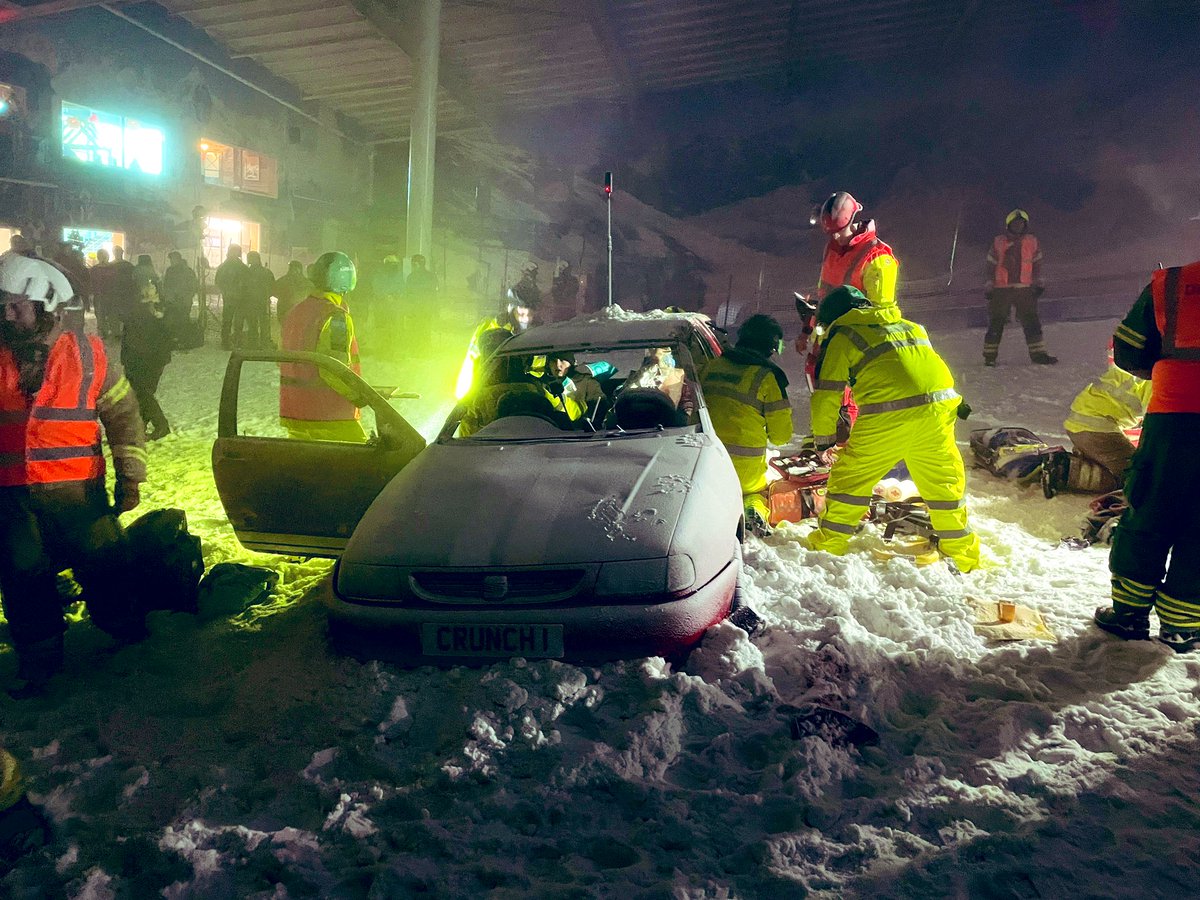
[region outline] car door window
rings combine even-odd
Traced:
[[[242,364],[236,399],[237,421],[237,435],[244,437],[265,437],[300,441],[283,426],[280,415],[280,395],[281,379],[280,364],[275,360],[247,359]],[[376,413],[372,406],[366,405],[359,410],[359,421],[368,440],[379,433]],[[330,429],[302,439],[336,442],[350,442],[335,429]]]

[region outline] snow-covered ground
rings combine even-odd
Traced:
[[[992,564],[966,576],[861,552],[838,559],[804,550],[796,540],[809,526],[789,526],[744,548],[749,599],[768,624],[753,639],[731,624],[715,626],[681,669],[655,658],[591,667],[521,659],[480,668],[406,670],[331,654],[315,590],[329,563],[257,555],[241,549],[220,510],[209,463],[224,354],[207,348],[176,356],[159,395],[178,431],[152,447],[143,509],[179,505],[204,543],[206,562],[238,561],[275,569],[280,583],[268,601],[207,606],[200,616],[154,613],[149,640],[119,650],[84,621],[69,630],[67,670],[45,698],[0,702],[1,741],[24,764],[31,796],[55,821],[54,843],[0,876],[0,893],[15,897],[573,897],[690,898],[828,896],[954,897],[1193,896],[1200,837],[1200,780],[1195,763],[1200,657],[1177,656],[1155,643],[1122,643],[1093,629],[1089,615],[1107,596],[1107,551],[1060,548],[1059,538],[1078,533],[1088,498],[1068,495],[1047,502],[1037,490],[970,473],[970,511]],[[997,369],[982,368],[980,331],[933,334],[976,412],[960,433],[988,424],[1019,424],[1057,435],[1072,395],[1102,368],[1110,321],[1048,326],[1048,346],[1064,360],[1056,368],[1028,366],[1019,329],[1011,325]],[[966,596],[1015,599],[1040,609],[1059,641],[996,645],[977,637]],[[880,745],[857,749],[788,734],[795,707],[811,701],[844,710],[880,732]],[[405,408],[426,435],[436,429],[442,393],[402,366],[371,369],[369,380],[423,390],[428,398]],[[12,676],[13,654],[5,651],[0,678]]]

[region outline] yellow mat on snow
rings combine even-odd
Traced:
[[[1047,626],[1040,612],[1036,609],[1009,601],[983,600],[969,596],[965,598],[974,610],[976,633],[989,640],[1001,641],[1034,640],[1057,641],[1057,637]]]
[[[912,559],[919,566],[926,566],[937,562],[942,558],[937,550],[932,547],[929,539],[917,536],[903,536],[885,542],[884,546],[871,548],[872,555],[877,559],[882,561],[899,557]]]

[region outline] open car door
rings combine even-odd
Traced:
[[[382,396],[342,363],[322,354],[291,352],[234,352],[229,359],[221,395],[217,439],[213,448],[213,473],[221,501],[239,541],[249,549],[287,554],[338,557],[365,511],[384,486],[425,447],[426,441]],[[279,422],[279,366],[281,362],[307,362],[346,385],[360,401],[369,438],[366,443],[291,439]]]

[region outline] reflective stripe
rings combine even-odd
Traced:
[[[884,355],[901,347],[912,347],[921,346],[933,348],[931,344],[927,339],[913,338],[908,338],[897,341],[887,340],[865,352],[861,360],[851,367],[849,372],[851,380],[855,380],[861,368],[870,362]]]
[[[847,525],[822,519],[818,521],[818,528],[851,536],[857,533],[859,526],[855,525]]]
[[[95,374],[95,359],[93,349],[89,339],[80,328],[72,332],[79,347],[80,357],[82,368],[77,404],[77,409],[85,409],[89,408],[88,396]]]
[[[827,501],[838,501],[850,505],[868,507],[871,502],[871,497],[836,493],[831,493],[826,496]]]
[[[839,393],[843,392],[848,385],[848,381],[816,380],[813,385],[813,390],[825,390],[834,391]]]
[[[715,397],[721,397],[733,400],[756,409],[760,408],[761,404],[756,398],[744,393],[717,385],[718,386],[710,386],[705,388],[706,397],[710,398]]]
[[[958,397],[957,392],[952,388],[948,388],[895,401],[889,401],[863,405],[859,405],[859,416],[864,415],[908,409],[931,404]]]
[[[843,334],[854,344],[856,348],[865,353],[869,350],[871,345],[866,339],[851,328],[847,326],[837,329],[837,333]]]
[[[948,500],[944,501],[930,500],[923,501],[929,510],[954,510],[966,507],[966,500],[963,498],[958,500]]]
[[[762,408],[764,413],[776,412],[791,409],[790,401],[786,398],[768,403],[762,404]]]
[[[83,447],[64,447],[32,448],[28,450],[26,458],[30,461],[53,461],[91,457],[100,455],[102,450],[99,444]]]
[[[1115,336],[1136,349],[1144,349],[1146,344],[1146,337],[1128,327],[1123,322],[1117,326]]]
[[[103,406],[110,407],[115,405],[125,398],[130,391],[131,387],[126,377],[122,376],[107,392],[98,399],[97,406]]]
[[[0,411],[0,425],[16,424],[20,424],[26,421],[30,416],[30,410],[14,410],[10,411]]]
[[[1075,432],[1108,432],[1115,433],[1121,430],[1114,420],[1106,417],[1072,413],[1063,425],[1068,433]]]
[[[739,384],[741,380],[741,373],[724,373],[717,371],[712,372],[705,372],[703,379],[705,383],[713,381],[723,381],[735,384]]]
[[[963,528],[965,529],[949,531],[935,530],[935,532],[940,539],[951,539],[964,538],[970,536],[973,532],[968,528]]]
[[[26,461],[25,453],[4,452],[0,452],[0,467],[23,465]]]
[[[31,418],[48,421],[90,421],[95,419],[95,413],[91,410],[86,408],[78,409],[67,409],[48,407],[34,407],[31,412]]]
[[[766,451],[766,446],[758,447],[750,447],[739,445],[726,443],[725,446],[727,451],[732,455],[747,457],[760,457],[764,455]]]
[[[138,460],[145,462],[148,458],[146,451],[143,448],[131,445],[117,445],[112,448],[114,456]]]

